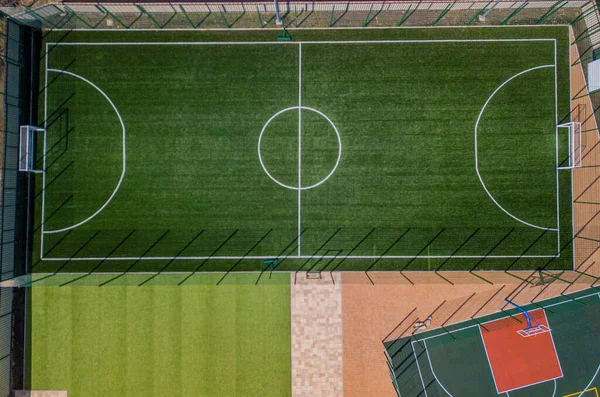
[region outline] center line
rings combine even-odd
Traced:
[[[298,87],[298,227],[297,231],[298,245],[298,256],[301,256],[301,186],[302,188],[301,179],[301,144],[302,140],[301,137],[302,134],[301,129],[301,112],[302,100],[301,89],[302,73],[301,68],[302,58],[301,53],[303,44],[299,43],[299,55],[298,72],[299,76]]]

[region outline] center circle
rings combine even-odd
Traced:
[[[320,111],[313,108],[302,106],[295,106],[283,109],[274,114],[264,125],[260,133],[258,141],[258,157],[262,168],[270,179],[282,187],[293,190],[308,190],[319,186],[328,180],[336,170],[341,159],[342,149],[341,137],[337,128],[330,118]],[[282,182],[273,176],[269,171],[265,165],[262,156],[262,150],[261,146],[264,134],[267,128],[272,121],[283,113],[295,110],[297,111],[304,110],[315,113],[325,119],[333,129],[336,135],[338,147],[337,159],[336,159],[335,164],[329,173],[321,180],[311,185],[305,186],[293,186]],[[298,171],[300,173],[301,162],[299,162]]]

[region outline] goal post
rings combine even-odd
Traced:
[[[20,125],[19,150],[19,171],[28,172],[41,172],[41,170],[35,170],[35,132],[45,132],[44,128],[28,125]]]
[[[565,164],[565,160],[557,169],[572,169],[582,167],[582,151],[581,122],[569,122],[567,123],[557,125],[558,133],[566,131],[568,135],[568,157]]]

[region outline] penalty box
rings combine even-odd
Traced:
[[[464,43],[468,46],[476,46],[483,43],[513,43],[534,42],[541,41],[554,43],[554,51],[556,51],[556,42],[552,39],[499,39],[497,40],[390,40],[368,41],[327,41],[282,43],[276,42],[198,42],[152,43],[148,42],[124,43],[78,43],[74,42],[70,43],[48,43],[49,46],[55,46],[59,47],[66,46],[170,46],[272,46],[280,45],[291,46],[297,46],[299,50],[298,69],[299,88],[298,103],[293,105],[297,108],[312,106],[319,107],[302,101],[302,58],[302,45],[306,48],[310,46],[340,46],[363,45],[376,46],[380,44],[387,44],[396,45],[413,44],[426,45],[430,43],[450,44],[453,43]],[[322,181],[318,181],[309,186],[304,186],[302,181],[299,181],[298,198],[296,208],[290,208],[290,212],[297,215],[298,244],[297,257],[302,258],[307,257],[311,257],[313,245],[309,245],[307,236],[301,236],[301,231],[306,228],[310,229],[314,219],[311,219],[312,213],[310,195],[314,195],[319,193],[317,189],[313,190],[307,188],[318,187]],[[527,253],[524,254],[520,251],[505,255],[497,255],[497,257],[530,257]],[[412,258],[414,255],[390,252],[389,257],[400,258]],[[537,257],[543,256],[550,257],[556,254],[560,246],[557,236],[556,251],[552,252],[546,252],[541,255],[531,255]],[[451,249],[446,253],[435,255],[436,258],[451,257],[460,257],[460,255],[454,255]],[[358,254],[352,256],[358,258],[363,258],[381,257],[377,252],[370,255],[364,255]],[[340,144],[340,155],[343,161],[342,148],[344,137],[344,131],[340,130],[339,135],[341,135]],[[481,255],[468,255],[469,258],[483,257],[486,252],[481,252]],[[203,256],[187,256],[183,259],[197,258],[203,260]],[[46,230],[42,234],[42,238],[51,231]],[[558,193],[557,196],[557,212],[556,217],[558,217]],[[94,223],[94,219],[89,219],[90,224]],[[339,255],[334,253],[329,256],[335,257]],[[323,187],[327,186],[324,178]],[[304,246],[312,248],[303,250]],[[342,160],[340,167],[345,166]],[[86,76],[93,80],[94,76]],[[331,176],[335,177],[335,174],[327,175],[327,177]],[[210,258],[218,259],[218,255]],[[234,256],[227,255],[228,258],[233,258]],[[299,169],[298,175],[303,174]],[[427,253],[423,253],[423,257],[427,256]],[[334,122],[340,122],[337,118]],[[294,190],[295,186],[289,186]],[[99,212],[97,216],[103,216]],[[125,181],[127,181],[127,176],[125,176]],[[550,234],[554,235],[553,230]],[[336,220],[331,223],[337,223]],[[150,256],[145,259],[151,259]],[[48,212],[48,210],[42,210]]]

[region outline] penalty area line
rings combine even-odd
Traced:
[[[96,261],[103,260],[107,261],[152,260],[241,260],[245,259],[250,260],[278,259],[278,255],[263,255],[261,256],[180,256],[176,257],[170,256],[162,256],[152,257],[148,256],[140,257],[133,256],[127,257],[83,257],[79,258],[67,257],[43,257],[42,260],[55,261]],[[316,258],[329,259],[446,259],[450,258],[463,259],[479,259],[483,258],[498,259],[533,258],[555,258],[557,255],[521,255],[499,256],[487,256],[457,255],[453,256],[449,255],[408,256],[395,255],[391,256],[365,255],[366,256],[354,255],[345,256],[335,255],[323,255]],[[286,258],[293,259],[310,259],[316,257],[313,255],[296,255],[294,256],[286,256]]]

